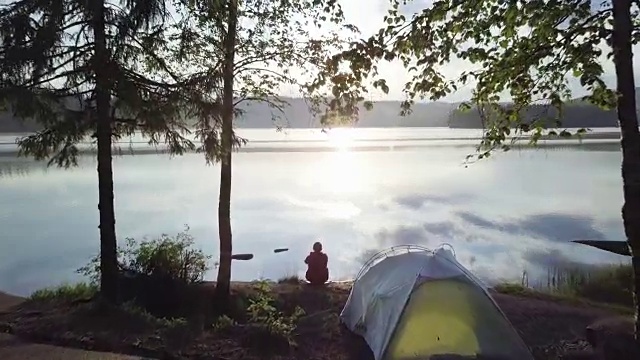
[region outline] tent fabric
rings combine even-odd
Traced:
[[[409,252],[384,258],[366,270],[354,283],[349,297],[340,317],[345,326],[355,333],[363,337],[371,349],[376,360],[394,360],[427,359],[434,355],[486,356],[498,359],[512,359],[525,360],[533,358],[527,347],[491,297],[483,283],[459,263],[448,249],[440,248],[434,252],[430,251]]]

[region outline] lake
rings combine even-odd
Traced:
[[[350,279],[374,252],[394,245],[414,243],[433,248],[444,242],[452,245],[460,262],[487,281],[520,278],[524,270],[532,277],[544,277],[549,266],[580,266],[625,261],[623,257],[568,242],[575,239],[624,240],[620,212],[622,200],[619,140],[547,141],[537,149],[519,148],[465,167],[465,156],[474,152],[478,130],[394,129],[331,130],[328,135],[317,130],[291,129],[281,133],[274,130],[240,129],[239,134],[249,140],[246,148],[234,154],[232,205],[234,253],[254,253],[254,260],[234,262],[233,280],[275,279],[288,275],[305,275],[303,261],[315,240],[321,240],[328,255],[332,279]],[[14,135],[0,135],[0,229],[0,289],[23,296],[41,287],[82,280],[75,270],[86,263],[99,249],[96,160],[90,155],[82,156],[79,167],[65,170],[15,156]],[[206,165],[203,155],[195,153],[177,157],[150,152],[147,145],[134,138],[133,152],[114,158],[116,225],[119,240],[177,234],[187,223],[198,247],[217,258],[217,206],[219,167]],[[289,247],[289,252],[273,253],[273,248]],[[214,269],[207,274],[207,279],[215,279]]]

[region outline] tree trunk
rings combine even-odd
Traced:
[[[228,27],[224,44],[225,52],[223,75],[222,133],[221,137],[222,153],[218,214],[220,255],[216,289],[218,299],[224,302],[228,299],[230,288],[232,253],[232,233],[230,215],[232,164],[233,126],[234,98],[233,94],[235,50],[237,19],[237,0],[229,0]]]
[[[114,196],[113,187],[112,158],[111,148],[112,134],[110,112],[110,97],[108,72],[109,57],[107,52],[106,43],[104,13],[104,0],[92,0],[93,6],[93,29],[95,44],[95,55],[93,64],[96,80],[97,136],[97,160],[99,203],[100,255],[100,267],[101,275],[100,292],[102,297],[110,303],[118,303],[118,277],[117,248],[115,228]]]
[[[631,39],[633,26],[630,11],[632,0],[613,0],[613,14],[614,20],[612,41],[619,97],[617,105],[618,116],[621,130],[622,164],[622,169],[624,204],[622,210],[623,223],[632,256],[632,262],[634,277],[634,301],[636,308],[635,333],[636,341],[640,347],[640,136],[636,109],[632,46]]]

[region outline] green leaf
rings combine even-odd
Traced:
[[[477,104],[482,113],[470,110],[466,104],[462,104],[449,115],[449,123],[487,129],[478,150],[489,153],[512,141],[510,135],[514,129],[531,134],[530,142],[534,144],[541,138],[543,129],[553,125],[560,126],[570,107],[584,106],[574,101],[569,81],[571,75],[577,77],[595,106],[612,109],[616,102],[615,91],[608,89],[603,78],[604,70],[601,62],[602,44],[610,39],[611,1],[593,9],[590,2],[560,1],[435,0],[400,20],[397,10],[392,10],[384,20],[386,24],[373,36],[361,41],[362,46],[348,49],[334,58],[337,64],[322,75],[333,79],[340,76],[338,69],[346,65],[357,75],[348,82],[334,82],[337,96],[357,96],[369,90],[365,84],[372,78],[376,78],[377,88],[384,90],[376,69],[382,63],[400,58],[412,77],[403,87],[409,99],[440,99],[466,86],[472,86],[472,97],[465,102]],[[455,78],[455,71],[443,71],[444,64],[452,64],[469,69]],[[569,133],[560,131],[557,136],[567,137]]]
[[[471,105],[467,102],[462,102],[458,107],[459,110],[464,112],[467,111],[471,110]]]
[[[566,130],[562,130],[559,134],[560,137],[565,138],[569,138],[573,135],[568,131]]]

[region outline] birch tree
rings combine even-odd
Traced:
[[[332,107],[341,111],[351,112],[367,90],[363,85],[366,79],[382,91],[388,91],[386,80],[378,75],[377,67],[381,61],[400,61],[412,78],[403,86],[406,99],[402,106],[402,112],[409,112],[414,101],[423,99],[438,100],[466,85],[473,88],[472,97],[460,107],[479,111],[485,123],[484,136],[478,147],[477,158],[487,157],[497,150],[509,150],[512,136],[529,135],[533,144],[546,132],[552,135],[567,136],[576,135],[562,128],[561,118],[563,105],[575,97],[569,80],[573,80],[588,94],[580,99],[605,108],[617,108],[621,134],[623,194],[622,218],[634,269],[634,296],[636,307],[636,339],[640,336],[640,139],[637,120],[632,46],[640,40],[640,22],[638,0],[597,1],[583,0],[526,0],[517,1],[495,0],[435,0],[430,6],[409,15],[403,6],[411,1],[390,0],[390,9],[385,19],[387,25],[376,34],[334,57],[329,71],[320,75],[310,89],[315,91],[327,87],[333,89],[339,100]],[[557,126],[549,129],[544,126],[549,120],[545,113],[534,119],[524,119],[523,114],[528,105],[540,103],[556,109],[554,119]],[[453,60],[465,61],[469,67],[455,77],[447,76],[442,66]],[[605,64],[611,59],[615,68],[616,87],[611,89],[605,81]],[[341,72],[342,66],[351,70]]]

